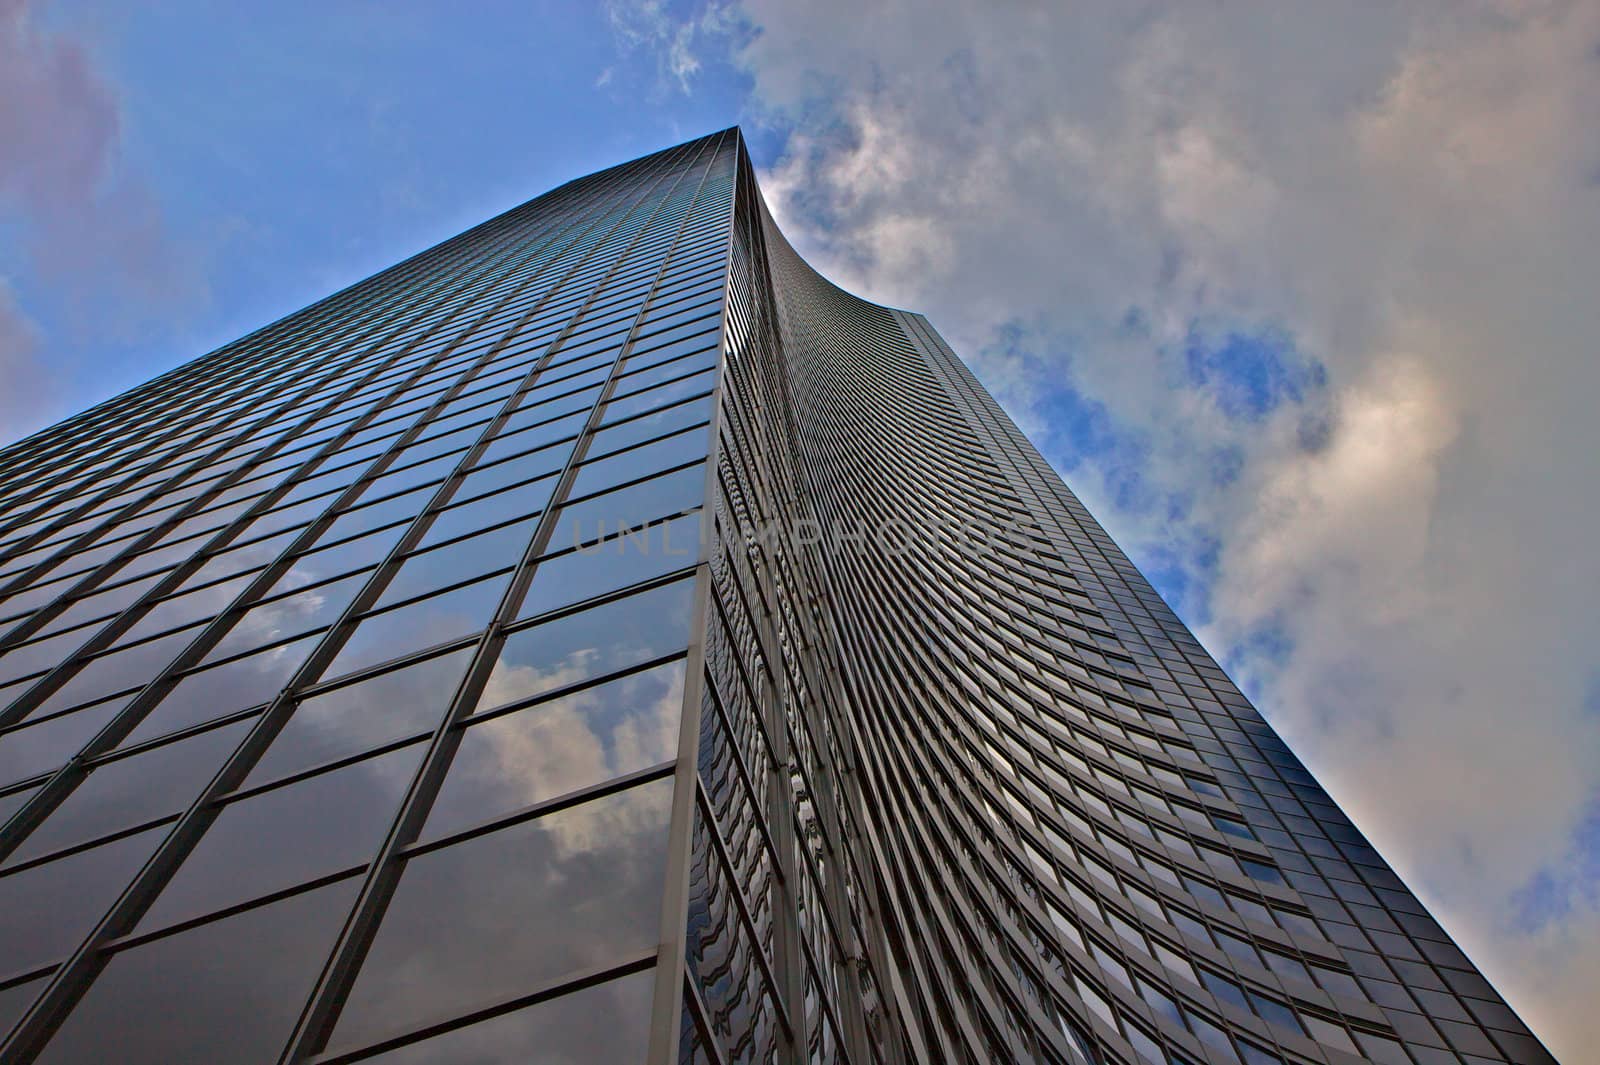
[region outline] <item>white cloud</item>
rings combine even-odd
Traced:
[[[661,81],[685,95],[691,94],[695,77],[701,70],[700,50],[707,42],[727,34],[733,27],[730,10],[721,3],[708,3],[692,18],[683,18],[667,0],[607,0],[606,13],[618,45],[626,55],[640,50],[655,59]],[[614,68],[606,68],[596,85],[609,84]]]
[[[796,4],[748,0],[743,10],[755,32],[740,50],[762,118],[789,132],[788,151],[762,180],[781,224],[811,262],[843,285],[883,302],[925,310],[1058,462],[1068,455],[1050,404],[1067,385],[1104,403],[1115,426],[1143,449],[1146,493],[1190,496],[1179,518],[1158,506],[1120,508],[1106,461],[1077,466],[1071,481],[1136,557],[1168,544],[1194,555],[1214,535],[1221,544],[1205,637],[1257,694],[1262,708],[1560,1056],[1600,1043],[1600,918],[1591,893],[1532,933],[1519,915],[1519,891],[1539,869],[1572,869],[1574,832],[1600,790],[1600,722],[1582,704],[1597,661],[1596,483],[1599,305],[1589,290],[1600,270],[1599,6],[1553,2],[1301,7],[1267,16],[1239,5],[1077,5],[1069,18],[1046,7],[949,3]],[[1327,367],[1327,386],[1253,420],[1231,417],[1217,393],[1189,386],[1183,349],[1197,323],[1208,329],[1282,328],[1302,357]],[[1246,638],[1266,623],[1282,624],[1294,644],[1280,661],[1250,651]],[[1241,457],[1235,479],[1214,484],[1211,467],[1223,451]],[[1021,344],[994,345],[1004,323],[1021,324]]]

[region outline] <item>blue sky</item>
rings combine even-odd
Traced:
[[[1266,19],[1243,5],[1082,3],[1072,12],[957,2],[622,0],[610,3],[150,5],[0,0],[0,439],[10,440],[196,356],[567,179],[736,122],[743,124],[779,222],[817,267],[864,296],[926,311],[1375,842],[1559,1054],[1600,1044],[1600,894],[1600,738],[1596,528],[1600,309],[1589,290],[1600,271],[1600,7],[1564,1],[1300,8]]]

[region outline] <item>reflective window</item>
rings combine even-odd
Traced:
[[[586,463],[580,467],[568,497],[575,499],[703,458],[707,454],[708,433],[703,425],[651,443]]]
[[[482,631],[491,621],[510,577],[507,573],[363,619],[323,676],[330,679],[420,650]]]
[[[108,652],[92,659],[69,680],[42,702],[32,715],[37,717],[61,709],[99,700],[115,693],[143,686],[155,678],[199,633],[203,626],[197,625],[189,628],[130,647]]]
[[[448,545],[411,555],[404,561],[375,604],[379,608],[411,599],[443,587],[461,583],[492,571],[513,567],[520,562],[533,531],[532,523],[520,522],[475,535]]]
[[[569,604],[613,591],[693,565],[700,558],[700,516],[698,512],[592,545],[544,559],[539,563],[527,596],[518,613],[519,617],[532,617]]]
[[[0,684],[47,671],[63,661],[99,629],[97,624],[58,634],[15,647],[0,658]]]
[[[319,640],[318,636],[310,636],[218,665],[185,674],[123,741],[119,746],[130,747],[165,734],[271,701],[290,680]]]
[[[544,510],[557,480],[551,477],[446,509],[437,515],[418,546],[424,548],[482,529],[519,518],[534,519]]]
[[[57,768],[75,754],[112,719],[128,700],[114,699],[52,717],[0,734],[0,786]]]
[[[477,707],[479,711],[516,702],[677,652],[687,646],[694,581],[684,580],[567,615],[559,619],[514,632],[505,639]]]
[[[573,447],[571,441],[544,448],[532,453],[505,460],[491,466],[478,465],[463,481],[453,497],[461,501],[560,472],[564,468]]]
[[[424,838],[435,838],[486,820],[673,759],[676,755],[682,699],[683,663],[679,661],[605,683],[467,727],[427,821]]]
[[[0,990],[0,1031],[8,1031],[21,1017],[48,982],[49,976],[43,976]]]
[[[563,508],[558,512],[549,544],[550,549],[589,544],[629,529],[637,529],[655,520],[696,508],[704,501],[706,474],[703,464],[635,483],[627,487],[603,493]]]
[[[706,422],[713,410],[711,398],[706,397],[681,404],[618,424],[614,422],[595,433],[590,442],[588,454],[591,458],[605,455],[664,435],[673,431]]]
[[[275,595],[358,570],[364,570],[382,561],[406,532],[408,524],[396,524],[376,532],[353,538],[298,556],[290,567],[269,590],[268,595]],[[318,542],[332,542],[324,535]]]
[[[563,974],[622,961],[654,951],[660,935],[659,926],[672,781],[660,780],[415,857],[407,865],[334,1030],[333,1045],[361,1044],[390,1029],[415,1027],[515,996]]]
[[[253,578],[252,573],[216,583],[166,599],[157,604],[118,639],[125,642],[219,615],[245,589]]]
[[[655,970],[647,970],[584,989],[467,1026],[365,1060],[386,1065],[523,1065],[530,1062],[567,1063],[643,1063],[647,1052]]]
[[[97,766],[22,843],[6,864],[10,865],[151,820],[181,812],[195,800],[245,734],[249,722],[239,722]]]
[[[389,742],[432,730],[444,715],[472,654],[468,648],[437,656],[307,698],[301,702],[248,777],[247,784],[253,786],[324,762],[368,750]]]
[[[278,1058],[354,898],[357,882],[348,880],[255,908],[116,953],[36,1060],[44,1065],[78,1065],[85,1062],[117,1062],[121,1065],[170,1065],[177,1062],[273,1063]]]
[[[156,848],[168,829],[157,827],[11,874],[0,876],[0,956],[7,974],[63,959],[75,949]]]
[[[607,420],[614,421],[680,401],[710,391],[716,384],[716,370],[710,369],[667,384],[634,392],[621,392],[623,382],[619,381],[619,394],[606,405],[605,415]]]
[[[203,663],[216,662],[248,650],[327,626],[338,618],[366,582],[367,574],[357,575],[319,585],[254,606],[242,614],[204,658]]]
[[[414,745],[227,804],[142,919],[139,930],[151,929],[290,887],[371,860],[390,825],[422,757],[421,745]]]

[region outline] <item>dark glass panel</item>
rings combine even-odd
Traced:
[[[330,760],[350,755],[402,738],[432,730],[444,715],[472,654],[467,648],[434,657],[302,700],[246,781],[251,786]]]
[[[41,632],[59,631],[96,618],[102,619],[120,612],[139,598],[160,579],[159,575],[153,575],[126,582],[77,600],[53,619]]]
[[[12,864],[153,819],[178,813],[191,804],[245,734],[250,722],[240,722],[97,766],[24,841],[6,864]]]
[[[347,511],[334,519],[318,538],[318,542],[326,544],[374,531],[400,521],[410,521],[425,508],[436,489],[430,486]],[[390,489],[377,482],[368,488],[366,494],[375,497]]]
[[[228,631],[201,661],[208,664],[236,656],[240,653],[329,625],[340,616],[367,580],[367,574],[363,573],[306,589],[253,607],[241,615]]]
[[[134,874],[153,853],[168,829],[161,827],[132,835],[4,876],[0,880],[0,975],[21,971],[38,965],[57,962],[71,954],[130,882]]]
[[[225,663],[185,674],[123,741],[119,746],[130,747],[165,734],[271,701],[291,679],[321,637],[313,635]]]
[[[616,384],[617,392],[624,394],[629,394],[677,379],[682,376],[716,369],[720,356],[714,347],[702,354],[655,365],[619,379]]]
[[[0,990],[0,1038],[4,1035],[20,1018],[47,984],[49,977],[43,976]]]
[[[185,586],[197,586],[240,573],[257,570],[269,564],[285,550],[298,534],[296,530],[252,542],[214,555],[199,567],[185,582]]]
[[[408,862],[333,1033],[336,1045],[360,1044],[393,1028],[416,1026],[526,993],[546,982],[654,950],[658,939],[672,781],[660,780],[425,854]]]
[[[17,813],[38,790],[38,785],[5,794],[0,796],[0,825],[2,825]]]
[[[510,576],[503,574],[363,619],[324,675],[329,679],[439,644],[482,631],[491,621]]]
[[[536,518],[546,507],[557,482],[553,475],[494,494],[481,496],[440,512],[418,546],[426,547],[460,535],[519,518]]]
[[[408,556],[389,583],[375,605],[379,608],[414,598],[447,586],[458,584],[490,572],[515,566],[521,560],[533,531],[533,522],[518,522],[441,547]]]
[[[693,565],[700,557],[700,512],[685,516],[541,561],[518,616],[530,617]]]
[[[0,735],[0,784],[10,783],[57,768],[75,754],[115,716],[116,712],[127,704],[127,699],[115,699],[43,720]]]
[[[482,710],[518,701],[679,651],[687,645],[694,585],[692,580],[682,580],[511,633],[502,646],[477,709]]]
[[[390,825],[422,755],[422,745],[415,745],[227,804],[142,919],[140,929],[151,929],[290,887],[370,860]]]
[[[621,390],[625,382],[619,381],[619,394],[606,405],[605,414],[607,420],[614,421],[674,403],[710,391],[716,384],[716,370],[710,369],[658,387],[641,389],[637,392]]]
[[[596,432],[590,442],[588,453],[590,457],[598,457],[663,435],[676,430],[706,422],[714,408],[709,396],[617,424],[613,424]]]
[[[557,514],[549,544],[551,550],[588,544],[630,529],[637,529],[655,520],[696,508],[704,501],[706,474],[703,464],[601,494],[561,509]]]
[[[589,1063],[642,1063],[647,1053],[654,970],[646,970],[479,1022],[365,1060],[388,1065],[585,1065]]]
[[[0,684],[5,684],[21,678],[43,673],[66,659],[99,629],[99,625],[89,625],[15,647],[0,656]]]
[[[569,494],[569,498],[577,499],[613,486],[631,481],[705,457],[709,440],[707,430],[703,425],[630,450],[588,462],[580,467]]]
[[[38,717],[62,709],[101,699],[118,692],[143,686],[155,678],[201,631],[201,624],[134,646],[105,653],[91,660],[70,679],[41,703],[31,716]]]
[[[171,1065],[175,1063],[227,1062],[233,1065],[276,1062],[356,892],[356,880],[348,880],[177,933],[115,954],[36,1060],[43,1065],[77,1065],[88,1062],[116,1062],[120,1065]]]
[[[492,492],[531,480],[552,475],[563,469],[574,445],[568,441],[502,461],[492,466],[480,465],[465,478],[455,494],[454,499],[464,500]]]
[[[524,428],[543,425],[557,418],[570,418],[577,414],[576,425],[569,429],[566,425],[551,428],[553,434],[549,439],[561,439],[577,431],[600,393],[599,387],[551,398],[551,393],[530,392],[519,409],[510,416],[502,426],[501,435],[517,433]]]
[[[347,573],[366,569],[383,560],[405,533],[407,525],[402,523],[298,556],[289,568],[268,591],[266,595],[277,595]]]
[[[679,661],[606,683],[467,727],[428,819],[423,838],[435,838],[503,814],[667,761],[676,756],[682,699],[683,663]]]
[[[148,613],[119,637],[119,642],[127,642],[219,615],[248,585],[254,576],[247,574],[168,598],[153,606]]]

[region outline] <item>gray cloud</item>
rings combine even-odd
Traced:
[[[1170,556],[1211,583],[1204,636],[1312,767],[1560,1056],[1600,1043],[1600,916],[1593,893],[1575,892],[1530,920],[1528,885],[1594,866],[1583,821],[1600,789],[1600,718],[1583,707],[1600,637],[1594,460],[1600,432],[1587,408],[1600,390],[1600,306],[1586,290],[1600,273],[1598,7],[1536,2],[1300,7],[1268,16],[1239,5],[1076,5],[1070,19],[1034,5],[784,3],[750,0],[742,8],[754,32],[739,51],[764,119],[792,134],[764,183],[786,230],[819,269],[870,298],[927,310],[1059,465],[1076,464],[1059,412],[1069,393],[1103,402],[1106,431],[1127,446],[1074,466],[1072,483],[1141,562]],[[1186,351],[1196,332],[1280,332],[1306,362],[1326,367],[1326,384],[1252,418],[1240,418],[1214,389],[1193,387]]]

